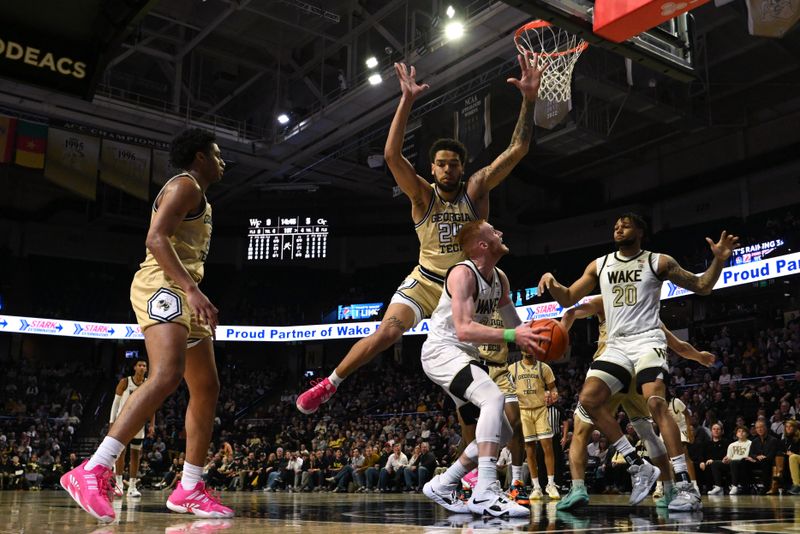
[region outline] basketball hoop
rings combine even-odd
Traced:
[[[571,83],[573,68],[581,53],[588,47],[588,43],[584,40],[559,28],[553,26],[548,22],[541,20],[536,20],[528,23],[516,30],[514,37],[515,46],[523,56],[528,51],[535,53],[538,60],[538,67],[547,66],[542,74],[541,83],[538,94],[539,98],[553,102],[568,102],[571,98]]]

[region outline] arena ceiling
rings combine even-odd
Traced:
[[[66,12],[59,6],[33,13],[9,4],[1,15],[24,17],[50,33],[71,27],[72,36],[103,44],[90,101],[0,78],[0,106],[23,113],[44,114],[166,141],[188,122],[217,129],[229,166],[224,182],[209,192],[221,227],[239,225],[241,217],[268,210],[334,206],[353,231],[367,223],[395,224],[407,233],[409,205],[392,193],[393,180],[380,168],[369,168],[367,157],[380,153],[399,93],[391,68],[393,61],[410,60],[431,88],[418,102],[413,118],[429,136],[441,135],[452,103],[477,89],[490,87],[496,96],[492,109],[494,142],[473,165],[482,165],[503,149],[517,117],[519,98],[515,90],[503,86],[503,79],[515,73],[512,30],[547,10],[547,0],[453,2],[467,21],[467,35],[458,43],[446,43],[441,36],[445,3],[434,0],[180,0],[109,2],[83,0],[84,8]],[[710,4],[693,11],[695,71],[688,82],[636,65],[632,85],[627,84],[624,60],[617,54],[594,45],[580,58],[574,77],[573,111],[568,122],[555,131],[536,130],[537,145],[518,168],[492,216],[510,225],[548,220],[596,208],[603,199],[610,203],[647,202],[680,189],[691,189],[797,159],[800,96],[800,30],[777,40],[749,36],[743,1],[716,8]],[[12,207],[19,218],[57,219],[62,211],[77,215],[96,212],[53,186],[30,186],[37,201]],[[607,193],[609,179],[638,171],[658,176],[630,193]],[[125,26],[101,33],[108,4],[126,7]],[[144,225],[111,204],[100,207],[109,225]],[[376,56],[385,81],[376,87],[367,83],[366,56]],[[281,111],[290,114],[293,122],[283,129],[275,120]],[[698,147],[728,145],[730,150],[701,151],[702,164],[698,164]]]

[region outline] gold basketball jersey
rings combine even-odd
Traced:
[[[479,346],[480,357],[489,362],[497,364],[505,364],[508,359],[508,345],[505,343],[499,343],[495,344],[484,344]],[[504,323],[498,311],[495,311],[490,320],[488,326],[495,328],[504,328]]]
[[[555,382],[555,378],[551,368],[547,364],[537,361],[532,365],[527,365],[524,360],[520,360],[509,366],[509,371],[513,378],[515,385],[520,407],[522,409],[531,409],[545,406],[545,401],[544,396],[547,389],[547,384]]]
[[[420,245],[419,264],[424,273],[429,271],[436,276],[443,278],[449,268],[467,258],[454,238],[465,223],[477,219],[476,211],[466,192],[466,187],[462,184],[460,194],[451,202],[444,200],[439,194],[436,186],[431,184],[432,194],[431,203],[424,217],[415,226],[416,231]]]
[[[600,320],[598,328],[598,336],[597,347],[596,351],[593,356],[593,360],[598,358],[605,351],[607,338],[606,324],[604,320]]]
[[[211,206],[205,198],[205,207],[200,213],[188,216],[179,224],[174,235],[170,237],[170,241],[179,259],[191,277],[198,283],[202,280],[204,273],[204,263],[209,252],[212,229],[212,213]],[[140,268],[154,267],[160,269],[158,263],[148,248],[145,260],[140,264]],[[151,223],[158,210],[154,201],[151,216]],[[181,176],[188,176],[194,180],[190,174],[181,174],[170,179],[164,187],[173,180]],[[160,198],[161,191],[156,198]]]

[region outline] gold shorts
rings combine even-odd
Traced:
[[[642,419],[651,417],[649,410],[641,394],[636,391],[635,380],[635,376],[628,391],[613,394],[606,403],[605,409],[610,412],[615,416],[617,408],[621,405],[630,420]],[[575,415],[583,421],[589,424],[595,424],[582,409],[576,409]]]
[[[548,414],[548,410],[547,406],[541,406],[537,408],[520,408],[521,419],[524,437],[526,442],[536,441],[553,437],[554,433],[549,421]]]
[[[167,278],[162,270],[154,267],[146,267],[136,272],[131,285],[130,299],[139,325],[143,333],[150,326],[163,323],[175,323],[183,325],[189,331],[188,342],[189,346],[193,346],[203,339],[212,336],[211,328],[207,325],[200,325],[192,314],[186,298],[185,292],[176,284]]]
[[[443,290],[443,278],[438,275],[427,270],[417,265],[397,289],[389,304],[400,303],[411,307],[415,314],[414,327],[424,318],[430,317],[437,306]]]
[[[487,366],[489,375],[505,396],[505,402],[518,402],[518,398],[516,393],[516,389],[511,376],[508,370],[508,365],[506,364],[502,365],[494,364],[484,361],[482,363]]]

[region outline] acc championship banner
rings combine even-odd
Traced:
[[[101,166],[101,180],[114,186],[133,196],[145,201],[148,200],[150,173],[151,149],[147,147],[132,145],[104,139],[102,143]]]
[[[100,150],[100,139],[94,137],[56,128],[50,128],[48,134],[46,166],[44,172],[45,177],[49,180],[84,197],[92,200],[96,200],[96,186],[99,154]]]
[[[216,336],[217,341],[251,341],[266,342],[317,341],[330,339],[359,338],[372,334],[378,329],[380,323],[376,321],[341,324],[331,324],[288,326],[245,326],[221,325],[217,327]],[[0,315],[0,332],[108,339],[144,339],[137,324],[95,323],[4,315]],[[714,289],[717,290],[760,281],[800,274],[800,252],[767,259],[762,261],[725,268]],[[523,322],[547,318],[556,318],[563,315],[564,309],[554,301],[531,306],[517,307],[516,311]],[[670,299],[687,295],[692,293],[667,281],[662,287],[661,299]],[[424,320],[404,335],[426,335],[430,327],[429,320]],[[582,303],[592,297],[586,297]]]

